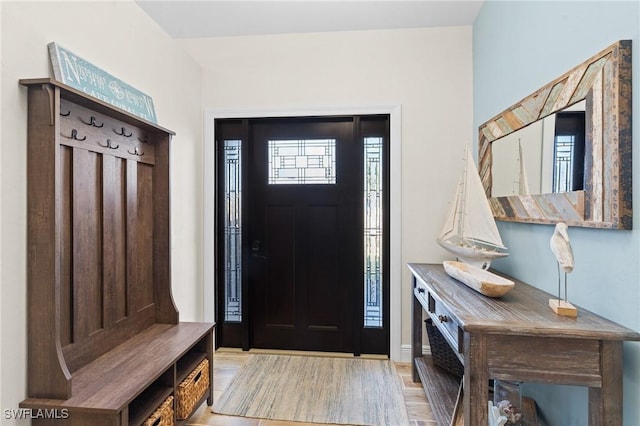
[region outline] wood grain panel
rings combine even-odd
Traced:
[[[27,335],[28,349],[28,371],[27,392],[35,397],[68,398],[71,393],[71,377],[60,349],[59,338],[60,330],[55,327],[59,324],[55,305],[51,303],[58,297],[58,284],[59,276],[57,271],[59,259],[57,252],[59,241],[59,236],[56,224],[57,206],[56,194],[60,189],[60,184],[56,180],[56,168],[59,164],[59,148],[56,143],[56,138],[59,127],[58,109],[54,107],[60,98],[59,90],[46,86],[37,86],[29,89],[28,95],[27,192],[27,275],[28,331]]]
[[[284,326],[293,327],[295,323],[296,301],[295,270],[291,265],[295,265],[296,253],[295,238],[296,212],[294,206],[271,206],[266,207],[267,257],[267,280],[265,288],[264,309],[267,326]]]
[[[77,340],[82,340],[103,328],[102,228],[102,163],[100,155],[84,150],[74,149],[73,156],[73,192],[74,196],[73,215],[73,258],[74,296],[74,335]]]
[[[464,425],[483,425],[488,424],[488,415],[486,407],[488,399],[488,386],[489,376],[487,368],[488,363],[487,340],[486,335],[472,335],[465,332],[464,339],[464,365],[466,370],[474,372],[474,374],[465,374],[463,377],[463,384],[464,392],[470,396],[463,399]]]
[[[615,424],[622,424],[623,418],[623,414],[620,408],[620,403],[623,399],[623,370],[622,363],[617,360],[622,359],[622,342],[604,341],[602,349],[601,369],[604,377],[602,385],[598,388],[589,388],[589,419],[590,425]]]
[[[619,136],[615,130],[617,126],[608,121],[604,121],[602,127],[602,156],[603,170],[602,189],[603,193],[611,193],[618,194],[620,187],[618,175],[611,172],[620,167],[619,154]],[[603,77],[602,90],[604,93],[617,91],[615,73],[615,65],[609,60],[604,66],[602,70]],[[618,197],[611,197],[605,201],[603,199],[602,212],[603,221],[611,221],[618,215],[619,201]],[[603,96],[602,101],[602,114],[605,115],[617,114],[618,105],[612,101],[611,97]],[[604,165],[612,165],[612,167],[604,167]]]
[[[138,273],[137,280],[135,284],[139,289],[139,310],[147,307],[154,303],[153,278],[154,280],[153,271],[154,262],[153,253],[153,223],[154,219],[153,180],[153,168],[145,164],[138,163],[137,168],[137,220],[130,232],[137,234],[137,256],[134,260],[138,268]]]
[[[309,327],[328,327],[337,328],[340,323],[340,309],[327,309],[328,306],[337,306],[340,302],[335,299],[340,290],[335,287],[340,285],[337,256],[341,249],[335,245],[342,240],[338,238],[338,212],[336,206],[310,206],[307,216],[308,224],[312,224],[308,232],[308,238],[306,242],[309,260],[307,280],[308,284],[307,290],[306,307],[308,317],[306,321]]]
[[[602,120],[603,116],[602,103],[603,96],[602,87],[602,74],[600,70],[595,78],[591,93],[593,101],[591,115],[592,130],[591,135],[591,165],[592,169],[591,174],[591,193],[590,218],[594,221],[603,221],[603,174],[604,170],[603,157],[603,135]]]
[[[597,77],[605,63],[609,60],[610,56],[611,55],[607,54],[606,55],[598,59],[594,62],[590,63],[579,85],[573,95],[570,102],[574,103],[582,99],[586,98],[588,93],[591,89],[593,85],[594,81]]]
[[[127,315],[133,315],[137,312],[142,309],[140,298],[140,286],[137,285],[138,281],[139,272],[137,264],[138,254],[138,238],[136,233],[138,218],[138,167],[136,162],[132,160],[125,160],[125,164],[126,184],[125,188],[126,208],[125,214],[126,222],[125,226],[127,230],[125,243],[126,247],[126,279],[129,284],[127,291]]]
[[[526,110],[531,112],[531,120],[525,123],[525,125],[531,124],[533,122],[542,117],[542,110],[548,98],[550,93],[553,86],[550,85],[541,89],[540,89],[532,95],[522,100],[519,104],[521,104]]]
[[[540,117],[544,117],[552,113],[555,109],[561,94],[562,94],[566,81],[558,81],[552,88],[547,99],[543,108],[540,114]]]
[[[515,288],[500,298],[478,297],[478,293],[446,274],[442,265],[424,265],[410,264],[409,268],[417,279],[426,283],[448,308],[457,321],[466,331],[491,333],[498,332],[504,335],[524,335],[552,337],[622,340],[640,340],[639,334],[583,309],[577,318],[558,317],[548,306],[548,300],[551,295],[505,274],[494,272],[515,282]]]
[[[505,380],[534,381],[541,383],[557,383],[558,376],[563,376],[562,383],[583,386],[601,386],[601,380],[596,372],[600,371],[599,341],[595,340],[556,338],[512,336],[508,339],[498,336],[490,336],[488,346],[489,371],[492,377]]]
[[[73,243],[72,232],[73,202],[73,149],[68,147],[60,146],[60,186],[61,190],[60,205],[60,214],[61,218],[60,233],[60,343],[63,347],[73,342],[73,320],[74,316],[73,295]]]
[[[153,249],[154,271],[153,277],[156,317],[156,322],[163,323],[177,324],[179,320],[179,313],[174,303],[171,288],[171,220],[170,216],[171,206],[170,195],[171,191],[170,178],[170,149],[171,135],[155,135],[152,142],[156,149],[155,164],[153,168],[153,176],[154,184],[152,189],[153,193],[154,208],[153,212],[154,218],[153,226],[154,240]]]
[[[582,64],[569,74],[568,78],[566,82],[553,107],[554,110],[558,110],[562,109],[569,104],[571,98],[582,78],[584,74],[587,67],[587,64]]]
[[[126,219],[125,215],[126,207],[125,192],[123,188],[126,183],[122,159],[106,155],[103,159],[103,215],[104,219],[103,226],[103,267],[105,310],[105,325],[110,325],[127,316],[126,244]]]

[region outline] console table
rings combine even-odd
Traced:
[[[413,375],[414,382],[422,381],[428,396],[433,397],[432,407],[439,424],[448,425],[451,420],[456,391],[455,380],[445,374],[440,377],[437,369],[431,367],[429,358],[422,355],[422,315],[423,309],[433,321],[464,365],[462,404],[465,426],[484,426],[488,424],[487,402],[489,398],[488,380],[493,379],[585,386],[589,388],[589,425],[622,425],[622,341],[640,341],[640,334],[581,308],[577,318],[560,317],[554,314],[548,306],[548,300],[552,295],[510,277],[515,283],[514,289],[500,298],[485,297],[449,276],[440,264],[409,264],[413,283],[412,325]],[[431,389],[441,385],[444,389]]]

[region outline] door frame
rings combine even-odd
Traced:
[[[390,292],[389,296],[390,310],[390,354],[392,360],[402,361],[402,287],[401,228],[401,104],[396,104],[380,105],[304,107],[290,107],[257,109],[217,109],[207,108],[204,113],[203,182],[204,211],[203,224],[203,257],[212,261],[203,261],[204,307],[204,321],[215,322],[216,299],[215,294],[215,183],[216,170],[215,157],[215,119],[278,117],[327,116],[352,115],[365,115],[388,114],[390,118],[390,207],[389,211],[390,217],[390,263],[389,280]]]

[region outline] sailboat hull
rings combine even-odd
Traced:
[[[482,269],[488,269],[492,261],[498,258],[507,257],[509,253],[494,250],[479,246],[474,246],[458,244],[451,241],[438,238],[437,241],[441,246],[456,256],[460,261]]]

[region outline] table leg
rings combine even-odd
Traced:
[[[413,382],[420,382],[420,380],[415,363],[415,358],[422,356],[422,306],[414,295],[411,296],[413,301],[412,306],[412,357],[411,361],[412,369],[412,378]],[[414,284],[411,288],[415,288],[415,277],[413,280]]]
[[[622,425],[622,401],[623,397],[622,378],[622,341],[601,341],[601,370],[602,388],[589,388],[589,426],[604,425],[612,425],[610,426]]]
[[[488,374],[487,341],[486,337],[482,335],[474,335],[469,333],[465,333],[464,340],[464,362],[465,368],[463,381],[464,383],[463,397],[464,419],[466,426],[484,426],[488,424],[488,416],[487,401],[489,400],[488,385],[489,376]]]

